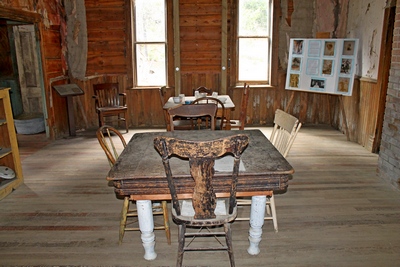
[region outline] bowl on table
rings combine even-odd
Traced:
[[[176,105],[177,104],[181,103],[182,99],[182,98],[178,96],[179,97],[173,97],[173,101]]]

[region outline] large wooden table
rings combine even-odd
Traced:
[[[119,196],[130,196],[130,200],[136,200],[139,219],[139,226],[142,233],[141,237],[145,251],[144,259],[153,260],[157,255],[154,250],[155,242],[154,227],[151,204],[151,200],[170,200],[170,196],[164,169],[160,156],[154,148],[153,141],[155,136],[171,136],[184,139],[195,140],[209,140],[240,133],[249,134],[250,142],[243,154],[242,159],[244,169],[240,170],[237,187],[237,196],[252,196],[252,204],[251,208],[249,238],[250,245],[247,252],[252,255],[257,255],[259,251],[258,245],[261,240],[262,228],[264,221],[266,197],[272,191],[286,191],[294,169],[259,130],[248,130],[240,131],[234,130],[232,131],[185,131],[136,133],[131,139],[108,174],[107,179],[114,182],[115,193]],[[187,196],[192,193],[194,182],[189,172],[189,164],[182,164],[180,160],[175,161],[172,157],[170,161],[174,176],[179,177],[176,183],[179,196]],[[230,191],[227,182],[230,173],[216,170],[213,180],[215,192],[220,196]]]

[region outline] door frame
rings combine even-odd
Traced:
[[[43,69],[42,58],[41,49],[42,51],[42,46],[39,29],[41,29],[42,19],[40,14],[32,12],[5,7],[1,7],[0,10],[0,18],[11,21],[28,24],[33,24],[35,29],[36,42],[37,48],[36,46],[36,51],[38,59],[39,74],[43,105],[43,113],[45,121],[45,126],[46,136],[50,137],[48,121],[47,102],[45,91],[45,85]]]

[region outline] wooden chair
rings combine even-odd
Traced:
[[[179,105],[169,109],[168,111],[169,117],[170,131],[179,130],[188,130],[201,129],[208,128],[208,125],[203,126],[197,122],[197,119],[204,117],[209,117],[211,122],[210,127],[211,130],[215,130],[215,118],[218,107],[215,103],[211,103],[207,104],[203,104],[193,105],[189,104],[185,105]],[[175,120],[176,117],[183,118],[180,120]],[[182,124],[185,123],[186,127]]]
[[[215,123],[216,129],[220,130],[224,129],[224,124],[227,122],[224,120],[225,116],[225,107],[223,102],[217,98],[211,97],[202,97],[194,100],[191,104],[198,104],[203,103],[201,104],[208,103],[213,103],[218,105],[217,116],[216,114]],[[207,119],[206,122],[207,124]]]
[[[274,127],[270,139],[271,142],[284,157],[288,157],[287,156],[301,126],[302,125],[297,118],[279,109],[277,109],[275,113],[274,122]],[[271,190],[271,194],[267,196],[267,201],[266,205],[267,211],[267,216],[263,219],[268,220],[272,220],[273,222],[275,232],[278,232],[278,227],[276,211],[274,195]],[[242,198],[244,199],[238,199],[238,206],[246,206],[251,205],[251,199]],[[241,217],[236,219],[239,221],[244,220],[249,220],[249,217]]]
[[[178,248],[177,262],[176,266],[182,266],[183,257],[184,251],[226,250],[229,255],[231,266],[235,266],[232,243],[230,223],[234,220],[237,214],[236,199],[236,186],[240,160],[241,155],[248,144],[249,140],[248,136],[242,134],[209,141],[196,141],[180,140],[175,138],[163,137],[155,137],[154,142],[155,148],[161,155],[172,199],[172,216],[173,220],[178,226],[178,239],[179,243]],[[173,173],[168,159],[173,155],[177,155],[181,159],[189,159],[190,172],[194,180],[194,191],[191,200],[185,200],[180,198],[178,188],[175,188]],[[230,190],[229,199],[217,199],[212,182],[215,159],[229,153],[234,155],[234,161],[231,179],[227,180],[227,185]],[[194,246],[190,246],[192,242],[197,237],[215,237],[221,246],[200,247]],[[199,232],[187,232],[187,227],[199,228]],[[216,238],[218,236],[224,236],[226,245]],[[185,247],[185,239],[189,237],[193,239]],[[216,231],[215,227],[223,227],[224,231]],[[201,232],[204,227],[207,231]]]
[[[207,87],[201,86],[196,89],[193,89],[193,95],[195,95],[195,91],[198,91],[200,93],[207,93],[207,95],[212,95],[213,91],[212,89],[208,89]]]
[[[165,96],[166,90],[166,86],[162,86],[164,87],[159,88],[159,92],[160,102],[161,108],[163,113],[166,126],[168,131],[170,130],[169,122],[169,118],[168,113],[163,107],[167,100]]]
[[[237,120],[230,120],[231,128],[239,128],[239,130],[244,130],[244,128],[246,121],[246,117],[248,102],[250,92],[250,88],[249,85],[245,84],[244,85],[241,102],[239,119]]]
[[[106,155],[111,167],[114,165],[120,153],[126,146],[126,142],[124,138],[119,131],[114,128],[110,126],[104,125],[97,130],[96,134],[99,142]],[[125,231],[139,231],[139,227],[127,227],[127,217],[138,217],[136,208],[131,210],[129,208],[130,201],[129,196],[125,196],[121,213],[120,225],[119,234],[119,244],[121,244],[124,236]],[[166,235],[168,244],[171,244],[170,230],[169,225],[167,202],[162,200],[161,206],[157,203],[153,204],[153,215],[163,215],[164,222],[163,226],[155,226],[154,229],[159,230],[165,230]]]
[[[126,93],[119,93],[119,87],[118,83],[104,83],[93,85],[94,93],[95,104],[96,112],[98,113],[99,127],[105,125],[105,117],[117,117],[118,127],[120,121],[124,121],[125,123],[126,132],[128,132],[127,110],[126,101]]]

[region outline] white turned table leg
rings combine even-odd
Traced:
[[[138,218],[139,226],[141,233],[141,238],[143,246],[145,251],[144,258],[147,260],[152,260],[156,259],[157,255],[154,249],[155,247],[155,241],[154,226],[152,210],[152,204],[150,200],[137,200],[136,205],[138,214]]]
[[[260,251],[259,244],[261,240],[262,232],[262,227],[264,223],[265,210],[266,200],[266,196],[253,196],[252,199],[250,216],[250,220],[249,239],[250,245],[247,251],[251,255],[258,255]]]

